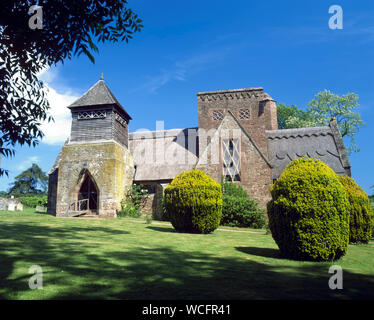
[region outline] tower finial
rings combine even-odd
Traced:
[[[104,80],[103,75],[103,73],[101,73],[101,79],[99,80]]]

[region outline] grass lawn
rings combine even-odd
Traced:
[[[367,245],[350,245],[348,254],[338,262],[328,263],[299,262],[279,258],[277,247],[271,236],[257,230],[244,232],[216,231],[208,235],[186,234],[176,233],[170,225],[140,223],[129,219],[98,219],[58,218],[45,214],[34,213],[29,209],[21,213],[13,212],[0,212],[0,298],[7,299],[183,299],[374,299],[374,242]],[[329,265],[339,264],[343,269],[344,290],[330,290],[328,286]],[[32,290],[28,288],[29,268],[34,264],[43,268],[43,290]]]

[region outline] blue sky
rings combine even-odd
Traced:
[[[232,89],[260,86],[278,102],[305,107],[318,91],[327,89],[339,95],[353,91],[359,95],[360,113],[366,124],[355,137],[361,151],[350,156],[353,177],[369,194],[373,193],[369,186],[374,185],[374,172],[373,168],[374,150],[372,145],[374,124],[374,1],[325,1],[266,1],[239,0],[171,1],[129,0],[129,6],[144,20],[144,29],[128,43],[99,44],[100,52],[95,55],[96,63],[92,64],[87,57],[81,56],[45,71],[42,77],[50,88],[50,102],[56,123],[43,126],[46,136],[37,148],[17,147],[15,157],[2,160],[1,166],[10,170],[10,177],[0,177],[0,190],[6,190],[15,176],[35,162],[45,171],[49,170],[69,131],[69,113],[66,106],[92,86],[103,72],[105,81],[133,119],[130,125],[131,132],[143,128],[154,130],[158,119],[165,121],[165,129],[192,127],[197,126],[197,104],[196,93],[202,91]],[[328,12],[330,6],[336,4],[343,8],[343,30],[329,30],[328,23],[331,16]]]

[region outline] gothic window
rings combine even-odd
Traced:
[[[240,139],[222,139],[222,143],[223,165],[223,174],[226,180],[231,181],[240,181]]]
[[[213,120],[223,120],[224,116],[224,111],[222,110],[213,110],[212,115]]]
[[[250,118],[250,110],[248,109],[240,109],[239,112],[239,118],[245,120],[251,119]]]
[[[78,120],[96,119],[102,118],[106,118],[106,111],[104,110],[100,110],[102,111],[83,111],[78,113]]]

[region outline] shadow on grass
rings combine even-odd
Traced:
[[[44,290],[48,291],[49,286],[55,286],[49,292],[52,299],[191,299],[237,299],[241,300],[256,299],[374,299],[374,277],[344,271],[344,290],[329,290],[328,280],[331,275],[326,264],[287,264],[287,261],[271,264],[250,260],[241,255],[224,257],[197,251],[187,251],[171,247],[158,247],[154,245],[149,248],[133,245],[124,247],[121,251],[98,247],[93,250],[92,245],[85,242],[89,238],[99,239],[103,235],[107,236],[114,233],[111,228],[95,227],[79,228],[74,226],[64,227],[42,226],[18,223],[0,225],[0,298],[6,299],[17,293],[21,296],[29,291],[27,284],[28,279],[27,270],[33,263],[48,268],[43,281]],[[249,247],[235,248],[243,253],[259,255],[269,258],[276,258],[274,250]],[[112,240],[126,243],[126,231],[122,234]],[[146,227],[158,231],[170,232],[171,228]],[[55,238],[62,240],[56,242]]]
[[[251,255],[265,257],[267,258],[284,259],[281,255],[279,250],[277,249],[270,248],[250,247],[235,247],[235,249],[246,254],[250,254]]]
[[[170,227],[161,227],[149,226],[145,228],[155,231],[170,233],[176,233],[176,230],[174,228]]]
[[[47,212],[35,211],[35,214],[39,215],[50,216],[55,216],[55,214],[53,213]]]

